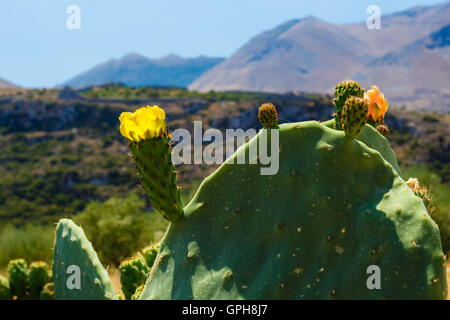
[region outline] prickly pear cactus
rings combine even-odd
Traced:
[[[44,286],[50,279],[49,271],[47,263],[40,261],[36,262],[32,262],[29,267],[29,279],[30,297],[35,299],[39,299],[40,294]]]
[[[130,299],[135,292],[138,287],[144,284],[148,273],[149,273],[150,269],[147,265],[146,261],[142,255],[137,255],[137,256],[123,261],[119,266],[120,274],[120,279],[122,286],[122,290],[124,294],[126,299]]]
[[[108,299],[113,300],[117,299],[111,282],[106,271],[101,264],[96,253],[81,228],[76,225],[71,219],[61,219],[57,225],[53,261],[53,276],[55,287],[55,295],[56,299],[73,300],[104,300]]]
[[[135,160],[137,175],[141,183],[141,187],[148,195],[153,206],[169,221],[177,221],[183,214],[183,210],[181,196],[181,190],[177,183],[177,173],[172,162],[171,153],[171,135],[167,132],[165,118],[165,112],[157,106],[149,106],[138,109],[134,113],[126,112],[122,113],[120,117],[120,130],[123,136],[129,140],[130,157]]]
[[[15,260],[11,260],[8,264],[8,273],[10,288],[13,296],[16,296],[19,300],[25,297],[27,293],[28,281],[28,267],[26,261],[23,259],[17,259]]]
[[[10,288],[9,281],[4,277],[0,275],[0,300],[8,300],[12,299],[12,294]]]
[[[334,121],[323,123],[308,121],[279,125],[279,169],[276,175],[260,175],[260,165],[242,165],[225,163],[204,180],[193,199],[184,209],[184,216],[170,226],[160,246],[159,252],[140,299],[444,299],[447,293],[445,262],[437,226],[430,217],[421,199],[416,196],[401,178],[396,159],[386,140],[373,127],[366,125],[358,139],[347,139],[343,131],[333,129]],[[242,153],[248,153],[250,146],[258,143],[266,128],[232,155],[236,158]],[[368,286],[374,265],[380,268],[380,289]]]

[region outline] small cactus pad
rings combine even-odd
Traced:
[[[151,268],[153,265],[159,250],[159,244],[155,244],[145,248],[142,250],[142,254],[145,260],[148,267]]]
[[[361,89],[359,83],[356,81],[348,80],[339,83],[335,88],[335,97],[333,100],[333,104],[335,108],[335,117],[336,129],[342,129],[341,124],[341,113],[347,99],[352,96],[363,98],[364,96],[364,89]]]
[[[0,300],[8,300],[12,299],[12,294],[10,288],[10,286],[8,280],[4,277],[0,275]]]
[[[261,105],[258,112],[258,118],[261,124],[264,128],[275,128],[278,124],[278,119],[277,112],[275,106],[271,103],[266,103]]]
[[[127,299],[131,299],[132,295],[135,293],[137,288],[144,284],[148,273],[149,273],[150,269],[147,265],[146,261],[142,255],[137,255],[137,256],[123,261],[119,266],[120,274],[120,279],[122,286],[122,290],[126,298]]]
[[[57,300],[113,300],[117,299],[111,282],[106,271],[101,264],[95,251],[81,228],[76,225],[71,219],[61,219],[57,225],[53,261],[53,277],[55,285],[55,296]]]
[[[31,298],[38,299],[42,290],[44,286],[50,279],[49,270],[47,263],[39,261],[40,262],[34,262],[30,264],[29,269],[29,280],[30,294]]]
[[[334,121],[323,123],[308,121],[279,125],[279,171],[274,175],[260,175],[261,164],[243,165],[224,163],[215,172],[205,179],[191,201],[184,209],[185,214],[177,223],[171,224],[160,245],[160,250],[148,278],[140,299],[445,299],[447,292],[445,265],[438,228],[428,214],[422,202],[408,187],[397,169],[397,162],[386,140],[372,126],[365,126],[358,139],[347,139],[343,131],[332,129]],[[253,144],[258,144],[264,129],[237,150],[233,157],[248,153]],[[379,267],[380,289],[374,289],[369,283],[375,267]]]
[[[378,125],[376,128],[377,131],[382,135],[387,138],[389,135],[390,131],[388,126],[383,124],[384,125]]]
[[[142,189],[146,192],[150,199],[151,203],[163,216],[167,220],[173,222],[177,221],[183,214],[183,210],[181,196],[181,191],[177,183],[177,176],[174,165],[172,162],[171,153],[170,135],[164,133],[159,137],[153,138],[136,142],[130,142],[130,151],[136,163],[136,168],[138,177],[141,183]]]
[[[12,260],[8,263],[8,273],[10,288],[13,296],[15,296],[19,299],[24,298],[27,293],[28,281],[28,267],[26,261],[23,259],[18,259]]]
[[[341,127],[345,133],[345,135],[353,139],[357,138],[361,133],[367,121],[368,105],[363,99],[353,96],[348,98],[342,110],[341,117]]]

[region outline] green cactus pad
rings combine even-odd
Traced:
[[[53,277],[55,285],[55,296],[57,300],[61,299],[66,300],[104,300],[108,299],[113,300],[117,299],[107,272],[102,266],[94,249],[81,228],[76,225],[71,219],[61,219],[57,226],[53,262]],[[77,274],[80,275],[79,288],[77,284]]]
[[[142,255],[137,255],[137,256],[123,261],[119,266],[120,274],[120,279],[122,286],[122,290],[124,294],[126,299],[130,299],[135,292],[138,287],[144,284],[148,273],[149,273],[150,269],[147,265],[146,261]]]
[[[46,283],[41,291],[40,296],[40,300],[55,300],[55,287],[53,282],[50,282]]]
[[[0,300],[8,300],[12,299],[12,294],[10,288],[10,286],[8,280],[4,277],[0,275]]]
[[[30,264],[29,269],[29,280],[30,294],[31,298],[38,299],[42,290],[44,286],[50,279],[49,270],[47,263],[39,261],[40,262],[34,262]]]
[[[183,211],[180,188],[177,184],[177,175],[171,157],[170,135],[164,134],[163,136],[137,142],[130,142],[129,146],[132,158],[136,163],[137,174],[141,182],[142,188],[148,195],[153,206],[169,221],[176,221],[183,215]]]
[[[17,259],[15,260],[11,260],[8,264],[8,273],[10,288],[13,296],[16,296],[19,300],[25,297],[27,293],[28,287],[28,267],[26,261],[23,259]]]
[[[342,130],[341,123],[341,118],[342,110],[344,106],[347,99],[352,96],[363,98],[364,96],[364,89],[361,88],[358,82],[350,80],[346,80],[348,81],[343,81],[336,85],[335,92],[335,97],[333,100],[333,104],[335,108],[336,113],[335,111],[336,129]]]
[[[169,226],[140,299],[445,299],[447,292],[444,255],[442,251],[438,227],[429,216],[421,200],[413,194],[396,170],[396,160],[383,158],[393,156],[386,139],[367,124],[358,139],[348,139],[342,131],[332,129],[333,120],[325,124],[312,121],[280,125],[279,170],[275,176],[260,175],[260,165],[242,165],[225,163],[204,180],[195,196],[185,208],[183,218]],[[380,267],[380,289],[369,289],[367,283],[371,274],[367,272],[373,264]],[[263,130],[234,154],[248,153],[250,144],[257,144]]]

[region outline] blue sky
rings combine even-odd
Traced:
[[[430,5],[447,2],[443,0],[305,0],[229,0],[225,1],[211,0],[145,0],[69,0],[1,0],[0,5],[0,77],[25,87],[50,87],[62,82],[99,63],[114,58],[118,58],[130,52],[136,52],[151,58],[156,58],[172,53],[187,57],[202,55],[228,57],[251,38],[261,32],[272,28],[288,20],[312,15],[329,22],[336,23],[361,22],[367,20],[366,8],[372,4],[378,5],[383,15],[419,5]],[[69,16],[66,12],[67,6],[74,4],[81,8],[81,30],[68,30],[65,22]]]

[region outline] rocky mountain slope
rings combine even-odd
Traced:
[[[450,111],[450,106],[448,89],[450,69],[450,49],[448,41],[448,28],[450,20],[450,2],[441,5],[415,8],[402,12],[381,17],[382,30],[369,30],[365,23],[341,25],[330,24],[312,17],[290,21],[272,30],[263,33],[253,38],[228,59],[206,72],[188,87],[189,89],[202,91],[215,90],[237,90],[279,92],[298,91],[330,93],[334,84],[345,78],[360,80],[363,86],[368,87],[374,83],[378,84],[385,92],[392,103],[399,106],[404,105],[409,108],[442,111]]]

